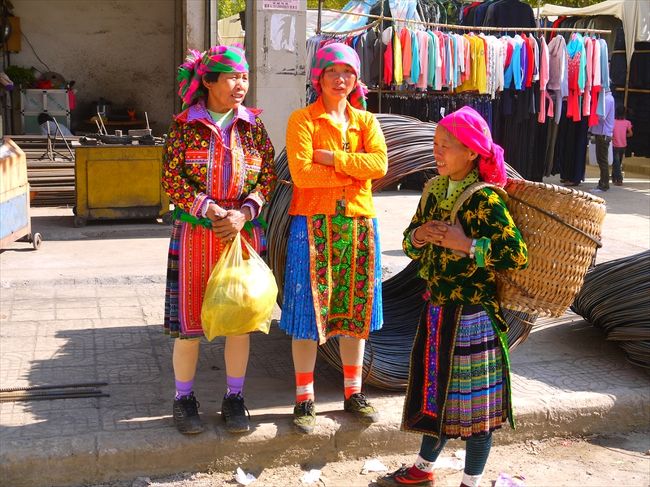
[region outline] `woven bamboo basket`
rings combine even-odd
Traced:
[[[585,192],[559,186],[520,179],[509,179],[505,188],[508,194],[508,208],[527,245],[529,254],[529,266],[524,270],[499,272],[497,278],[499,301],[504,308],[553,317],[561,316],[572,303],[583,284],[586,272],[594,262],[597,249],[601,246],[601,228],[606,213],[605,200]]]

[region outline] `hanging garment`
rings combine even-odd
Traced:
[[[535,27],[535,17],[531,6],[518,0],[499,0],[488,7],[486,12],[485,19],[483,23],[484,26],[503,27]]]
[[[591,98],[591,91],[593,79],[593,48],[592,39],[588,37],[584,37],[585,53],[585,84],[582,101],[582,115],[588,117],[590,116]]]
[[[411,33],[407,28],[402,28],[399,34],[400,44],[402,51],[402,66],[403,78],[404,82],[411,83],[412,52]]]
[[[425,31],[416,31],[418,44],[419,57],[421,68],[417,81],[416,86],[421,89],[426,90],[428,82],[429,62],[429,54],[428,50],[431,39]]]
[[[544,37],[540,36],[539,40],[540,44],[540,69],[539,73],[540,101],[540,105],[538,115],[538,119],[539,123],[545,123],[546,119],[546,116],[552,117],[554,105],[553,101],[547,90],[550,76],[550,59],[548,47]]]
[[[581,34],[573,34],[571,42],[567,45],[567,52],[569,57],[568,66],[569,93],[567,107],[567,117],[569,117],[574,121],[579,121],[581,118],[581,110],[580,97],[584,90],[585,82],[585,75],[582,67],[587,68],[583,58],[586,56]]]
[[[403,62],[402,53],[402,45],[397,31],[393,28],[393,35],[392,39],[393,49],[393,82],[398,86],[402,84],[404,80]]]
[[[590,96],[590,113],[588,125],[591,127],[598,123],[598,116],[597,112],[599,95],[602,87],[601,76],[601,57],[600,59],[601,51],[600,44],[598,39],[593,39],[592,42],[593,47],[592,52],[593,59],[592,80],[592,84]]]

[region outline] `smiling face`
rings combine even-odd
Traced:
[[[478,154],[465,146],[444,127],[438,124],[434,138],[434,147],[433,151],[439,174],[449,176],[451,180],[458,181],[464,179],[472,170],[475,166],[475,160]]]
[[[218,113],[224,113],[231,109],[237,108],[243,102],[249,87],[248,72],[242,73],[219,73],[217,81],[211,81],[204,75],[202,82],[208,93],[207,100],[207,108]]]
[[[332,101],[337,101],[347,98],[354,88],[357,80],[356,72],[352,67],[346,64],[332,64],[324,69],[320,79],[320,84],[322,92],[322,96]]]

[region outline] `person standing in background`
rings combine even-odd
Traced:
[[[597,125],[591,127],[590,132],[595,135],[596,149],[596,157],[600,172],[600,177],[597,188],[592,191],[596,192],[607,191],[609,188],[609,173],[608,160],[609,146],[613,136],[615,113],[615,101],[612,95],[611,90],[607,90],[605,94],[605,117],[600,117]]]
[[[625,108],[619,105],[616,109],[616,113],[612,138],[613,152],[612,181],[614,185],[619,186],[623,185],[623,180],[622,163],[627,145],[627,138],[633,136],[632,123],[625,118]]]

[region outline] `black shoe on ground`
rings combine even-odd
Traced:
[[[244,398],[239,394],[231,394],[223,398],[221,413],[222,418],[225,422],[225,428],[230,433],[244,433],[250,431],[250,425],[249,418],[250,414],[244,404]]]
[[[293,423],[297,430],[305,434],[309,434],[313,432],[316,421],[316,412],[314,402],[310,399],[300,402],[295,405],[293,415],[294,413]]]
[[[373,423],[379,420],[379,413],[368,401],[364,393],[354,393],[350,397],[344,401],[344,410],[353,414],[362,421],[366,423]]]
[[[200,433],[204,431],[204,426],[198,412],[200,404],[194,396],[194,392],[189,395],[181,397],[173,401],[173,417],[174,423],[179,432],[189,435]]]

